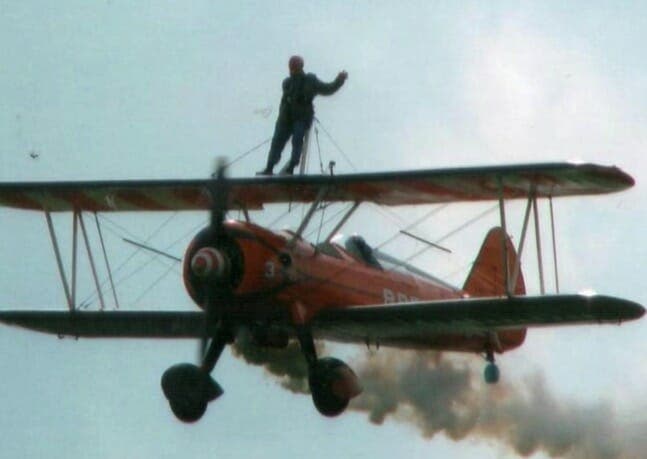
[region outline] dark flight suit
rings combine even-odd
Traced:
[[[302,72],[286,78],[282,85],[283,93],[280,105],[279,113],[276,123],[266,168],[262,173],[271,174],[275,165],[279,162],[282,152],[288,139],[292,135],[292,152],[290,161],[286,167],[285,172],[291,174],[295,166],[299,164],[305,132],[312,124],[314,113],[312,102],[316,95],[330,95],[336,92],[344,83],[344,79],[338,76],[333,82],[327,83],[322,82],[312,73],[306,74]]]

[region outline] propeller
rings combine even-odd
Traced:
[[[204,327],[199,349],[199,361],[202,362],[208,347],[210,335],[210,329],[222,319],[219,305],[229,303],[232,295],[231,286],[229,279],[230,263],[226,255],[221,248],[226,238],[224,223],[227,211],[228,199],[228,186],[226,178],[226,164],[223,158],[219,158],[216,165],[216,170],[208,188],[211,199],[210,220],[209,229],[211,245],[207,247],[203,247],[196,252],[191,261],[191,269],[202,281],[204,304]]]
[[[209,189],[211,196],[212,203],[210,225],[216,240],[224,236],[224,228],[223,224],[227,210],[228,198],[228,188],[225,175],[226,169],[226,163],[224,158],[218,158],[216,166],[216,170],[214,179],[210,184]]]

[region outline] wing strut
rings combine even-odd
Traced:
[[[313,202],[295,234],[294,234],[292,239],[288,243],[288,247],[291,248],[293,247],[297,239],[301,238],[302,235],[309,222],[313,216],[319,205],[325,196],[328,190],[328,186],[322,186],[319,190],[316,198]]]
[[[505,189],[503,179],[500,175],[497,179],[499,190],[499,201],[500,225],[503,230],[502,255],[504,258],[504,274],[505,290],[508,297],[512,296],[512,289],[516,284],[521,269],[520,262],[525,242],[530,216],[530,212],[532,207],[535,230],[540,289],[542,295],[546,293],[543,266],[541,238],[536,191],[534,187],[530,189],[528,193],[527,202],[520,239],[517,251],[517,258],[513,266],[509,266],[507,245],[505,239],[508,233],[507,231],[505,207]],[[555,221],[552,196],[548,195],[551,228],[555,286],[556,293],[560,292],[559,283],[557,257],[556,236]]]
[[[504,190],[502,177],[498,177],[499,195],[499,208],[501,224],[503,231],[502,235],[503,259],[505,291],[508,297],[512,296],[510,285],[510,275],[508,263],[508,258],[507,239],[508,235],[507,231],[505,211]]]
[[[54,250],[58,268],[64,290],[70,311],[74,311],[74,304],[67,280],[62,261],[59,247],[51,217],[50,212],[45,210],[45,215],[52,244]]]
[[[98,276],[96,267],[85,223],[82,216],[82,212],[78,209],[74,209],[72,215],[72,263],[71,276],[69,282],[64,267],[59,245],[51,215],[48,209],[44,211],[60,277],[70,312],[75,312],[77,309],[77,302],[76,295],[77,291],[78,251],[78,229],[80,228],[87,254],[100,305],[100,310],[105,310],[105,302]],[[118,305],[116,293],[99,223],[95,212],[95,218],[103,252],[117,308]]]
[[[110,283],[113,294],[116,309],[119,309],[119,304],[116,292],[116,290],[109,261],[107,254],[103,237],[100,224],[98,218],[96,211],[94,214],[96,226],[100,241],[103,254]]]
[[[560,290],[559,287],[559,279],[558,272],[557,253],[556,243],[555,226],[555,222],[553,208],[553,202],[552,197],[548,197],[549,202],[551,222],[552,243],[553,249],[554,272],[556,291],[558,294]]]
[[[74,209],[72,214],[73,222],[73,238],[72,257],[72,261],[71,298],[72,310],[76,307],[76,289],[78,249],[78,209]]]
[[[329,243],[342,226],[346,223],[351,216],[359,206],[361,204],[360,201],[356,201],[342,218],[333,229],[325,239],[325,243]]]
[[[98,278],[95,264],[88,238],[86,228],[82,217],[82,213],[78,211],[78,221],[79,221],[87,252],[90,265],[98,296],[100,303],[100,309],[103,310],[105,309],[105,304],[103,296]]]
[[[506,295],[511,296],[511,289],[516,286],[517,280],[521,270],[520,261],[526,240],[531,211],[532,209],[533,215],[536,243],[537,259],[540,288],[541,295],[546,294],[541,237],[537,196],[534,188],[528,191],[527,201],[519,243],[517,249],[517,258],[513,267],[509,266],[507,256],[507,244],[503,241],[504,274]],[[556,229],[552,197],[548,195],[551,228],[555,286],[555,290],[558,295],[560,290],[559,283],[556,240]],[[500,176],[498,181],[500,196],[499,202],[500,224],[503,230],[502,238],[507,236],[504,191],[503,179]]]
[[[524,247],[527,231],[532,203],[532,197],[533,193],[531,192],[528,198],[525,212],[523,225],[519,243],[517,250],[517,255],[516,259],[513,273],[512,278],[511,285],[516,287],[519,274],[521,270],[521,259]]]
[[[539,224],[537,197],[533,195],[532,199],[533,203],[533,212],[535,227],[536,247],[540,286],[540,292],[543,296],[546,293],[545,288],[544,276],[543,271],[543,265],[541,243],[541,238]]]

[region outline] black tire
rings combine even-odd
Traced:
[[[198,421],[204,414],[206,412],[207,404],[207,400],[193,400],[177,398],[173,400],[169,400],[170,407],[175,416],[181,421],[187,423],[192,423]]]
[[[349,397],[338,397],[332,390],[333,384],[339,376],[338,370],[342,367],[348,367],[345,363],[338,359],[327,357],[318,360],[309,373],[309,384],[312,395],[313,402],[318,411],[324,416],[333,417],[342,413],[348,405],[349,401]]]
[[[222,394],[222,390],[218,384],[207,374],[198,367],[192,364],[186,363],[176,365],[168,369],[162,376],[161,385],[164,393],[169,402],[171,409],[177,418],[184,422],[194,422],[200,419],[204,415],[208,403]]]

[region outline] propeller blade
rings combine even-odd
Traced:
[[[228,200],[228,187],[226,177],[226,164],[223,158],[219,158],[217,163],[216,170],[214,174],[214,179],[211,184],[210,188],[212,204],[210,225],[213,230],[216,237],[218,240],[224,234],[223,225],[226,216]]]
[[[210,278],[205,278],[203,286],[205,290],[204,315],[203,334],[200,340],[198,350],[198,361],[201,365],[204,360],[209,345],[209,341],[211,337],[209,332],[212,324],[219,320],[216,316],[217,306],[217,292],[215,291],[217,287],[213,284],[214,280]]]
[[[209,331],[217,321],[221,320],[218,305],[226,303],[231,295],[231,288],[228,279],[217,279],[207,278],[204,281],[205,295],[204,313],[204,335],[201,337],[198,350],[199,354],[199,361],[202,363],[208,350],[210,335]],[[209,189],[212,205],[210,219],[210,227],[216,245],[223,240],[225,235],[224,222],[228,208],[228,186],[226,176],[226,162],[224,158],[218,158],[215,171],[212,175],[213,179],[209,185]]]
[[[197,360],[200,364],[203,361],[208,347],[208,340],[206,332],[205,333],[200,339],[198,350]]]

